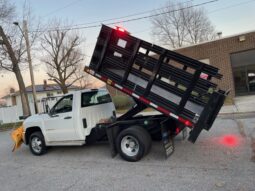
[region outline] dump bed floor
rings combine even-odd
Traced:
[[[168,98],[169,100],[177,105],[180,103],[181,99],[181,97],[177,95],[155,85],[152,85],[151,90],[152,93],[158,94],[165,98]],[[146,88],[148,82],[139,77],[134,75],[131,72],[128,76],[128,80],[134,83],[143,88]],[[185,109],[190,110],[199,115],[200,115],[203,109],[203,107],[188,100],[185,106]],[[112,69],[109,70],[114,73],[120,75],[118,76],[122,76],[124,75],[124,71],[120,70]],[[134,90],[135,92],[135,89]]]

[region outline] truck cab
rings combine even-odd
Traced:
[[[24,142],[30,145],[30,148],[33,154],[39,155],[43,153],[41,145],[44,141],[45,146],[64,145],[82,145],[86,143],[86,138],[90,135],[93,128],[99,123],[106,122],[111,119],[115,118],[115,107],[109,94],[106,89],[91,89],[87,90],[76,91],[65,95],[46,113],[43,113],[31,116],[26,119],[23,124],[24,128]]]

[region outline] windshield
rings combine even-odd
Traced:
[[[99,90],[101,91],[96,91],[86,92],[82,93],[82,98],[81,107],[85,107],[95,105],[107,103],[112,102],[111,98],[108,92],[106,91],[105,91]]]

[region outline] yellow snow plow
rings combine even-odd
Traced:
[[[22,125],[16,129],[11,133],[11,137],[14,142],[14,146],[12,150],[12,152],[13,152],[20,147],[23,142],[23,131],[24,129]]]

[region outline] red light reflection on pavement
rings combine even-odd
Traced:
[[[221,144],[228,147],[235,147],[239,145],[240,143],[240,137],[236,136],[238,135],[233,135],[229,134],[231,135],[225,135],[221,137],[220,136],[219,143]]]

